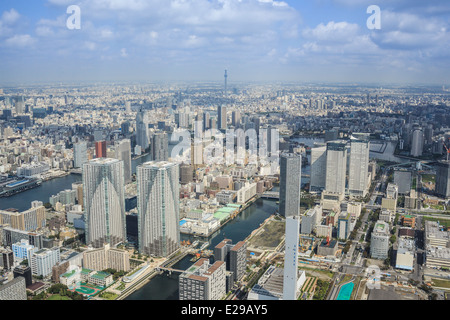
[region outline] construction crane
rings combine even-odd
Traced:
[[[450,150],[446,145],[445,143],[444,146],[445,150],[446,148],[447,154],[447,161],[449,161]]]

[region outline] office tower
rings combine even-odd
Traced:
[[[351,232],[351,220],[350,222],[351,217],[351,213],[349,212],[344,211],[339,215],[338,220],[338,229],[337,238],[341,240],[347,240]]]
[[[224,84],[224,89],[225,97],[229,96],[228,95],[228,82],[227,84],[228,79],[228,75],[227,70],[225,70],[224,81],[225,81]]]
[[[227,107],[225,106],[219,106],[218,109],[218,129],[221,130],[226,130],[227,128]]]
[[[74,144],[74,168],[82,168],[83,164],[84,164],[88,161],[87,154],[87,143],[85,142],[80,142],[76,144]]]
[[[125,136],[127,136],[130,132],[130,123],[127,121],[126,121],[121,124],[121,133]]]
[[[131,183],[132,179],[132,169],[131,148],[131,142],[129,139],[125,139],[120,141],[115,151],[116,153],[116,158],[119,160],[123,161],[124,165],[124,176],[125,182],[126,184]]]
[[[15,107],[16,115],[19,115],[25,113],[26,110],[24,109],[26,108],[25,105],[24,97],[22,96],[16,98]]]
[[[433,125],[429,123],[425,129],[424,134],[424,141],[425,145],[431,145],[433,142]]]
[[[246,254],[247,256],[247,246],[246,242],[242,241],[238,242],[235,246],[230,239],[225,239],[214,248],[214,257],[215,261],[221,261],[225,262],[226,266],[226,270],[233,272],[233,282],[240,280],[243,276],[245,274],[247,261]]]
[[[327,154],[326,177],[326,181],[325,188],[327,192],[335,193],[340,194],[345,194],[346,179],[347,159],[347,150],[345,142],[337,141],[327,142]]]
[[[209,130],[210,129],[218,129],[217,124],[217,120],[214,116],[213,118],[210,118]]]
[[[206,130],[210,128],[210,114],[209,112],[205,112],[203,116],[203,128]]]
[[[313,209],[309,209],[301,218],[301,233],[304,234],[311,234],[315,227],[317,218],[316,219],[317,212]]]
[[[164,161],[168,161],[169,157],[169,144],[168,135],[165,133],[155,133],[152,138],[151,151],[152,149],[152,160],[157,162]]]
[[[413,130],[412,139],[411,150],[410,154],[414,157],[419,157],[422,155],[423,151],[424,139],[424,135],[423,131],[421,127],[415,126]]]
[[[316,146],[311,149],[311,174],[310,187],[310,191],[319,192],[325,189],[326,181],[326,166],[327,162],[326,157],[326,153],[327,149],[326,146]]]
[[[371,257],[375,259],[380,259],[384,260],[388,258],[389,244],[390,233],[389,228],[389,224],[383,221],[379,220],[375,225],[374,229],[371,235],[370,248]]]
[[[402,195],[409,194],[409,193],[411,189],[412,173],[406,169],[398,168],[399,169],[394,169],[394,182],[398,187],[398,193]]]
[[[279,214],[285,217],[292,216],[298,217],[300,208],[300,199],[301,177],[301,155],[285,153],[281,155],[280,164],[280,195]]]
[[[447,161],[439,161],[436,166],[436,181],[435,192],[439,197],[446,198],[450,198],[450,161],[446,160]]]
[[[106,141],[99,141],[95,142],[95,148],[96,158],[106,158],[107,156],[107,148]]]
[[[232,123],[234,127],[238,127],[240,125],[241,121],[241,115],[239,110],[236,110],[232,112]]]
[[[356,133],[352,135],[350,143],[351,148],[350,149],[349,178],[349,184],[348,182],[350,196],[361,197],[365,197],[368,191],[369,183],[368,175],[369,159],[370,144],[369,139],[369,134],[358,134]]]
[[[280,201],[279,210],[280,214],[286,217],[285,236],[285,255],[284,266],[283,297],[284,300],[296,300],[297,296],[298,262],[298,248],[300,221],[299,223],[300,203],[301,173],[301,155],[293,154],[282,154],[280,164]]]
[[[46,277],[52,274],[52,269],[57,263],[61,261],[60,258],[60,247],[55,247],[51,249],[41,249],[32,253],[31,256],[30,265],[32,270],[32,274],[34,275]]]
[[[125,109],[126,113],[131,113],[132,109],[131,111],[131,103],[130,101],[126,101],[125,104]]]
[[[22,277],[25,279],[25,283],[26,287],[27,287],[32,284],[32,274],[31,267],[27,266],[20,265],[15,268],[14,268],[13,272],[14,278],[21,277]]]
[[[142,151],[146,152],[149,147],[149,139],[148,126],[146,122],[145,121],[145,112],[142,108],[137,112],[136,123],[136,144],[141,147]]]
[[[26,283],[25,278],[21,277],[19,277],[10,281],[6,284],[0,286],[0,300],[27,300]]]
[[[90,244],[97,248],[101,247],[106,243],[115,245],[126,240],[125,221],[124,172],[124,166],[123,162],[116,159],[103,158],[93,160],[83,166],[83,178],[84,200],[86,232],[86,244]]]
[[[194,264],[179,276],[179,300],[220,300],[226,295],[226,272],[225,263],[222,261],[217,261],[211,265],[208,259],[200,259]]]
[[[178,164],[166,162],[149,162],[137,167],[137,199],[139,235],[139,250],[142,254],[166,257],[178,249],[180,241],[179,218],[179,168]]]

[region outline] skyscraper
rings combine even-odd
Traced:
[[[423,131],[421,127],[415,126],[413,130],[412,138],[411,151],[410,155],[414,157],[418,157],[422,156],[424,143],[424,135]]]
[[[435,193],[439,196],[445,198],[450,198],[450,161],[440,161],[437,163],[436,172],[436,182]]]
[[[86,243],[98,248],[102,247],[106,242],[113,246],[126,240],[124,182],[124,166],[123,162],[116,159],[102,158],[93,160],[83,166],[83,182],[86,234]]]
[[[168,161],[169,157],[169,143],[168,136],[166,133],[158,132],[153,135],[152,140],[151,148],[152,152],[152,160],[155,161]]]
[[[296,154],[289,154],[285,153],[281,155],[280,164],[280,195],[279,214],[285,217],[292,216],[298,216],[300,207],[300,198],[301,176],[301,156]]]
[[[280,214],[286,217],[285,236],[285,255],[284,266],[283,297],[284,300],[296,300],[297,296],[298,262],[298,251],[300,220],[299,222],[300,204],[301,170],[301,155],[293,154],[282,154],[280,164],[280,201],[279,210]]]
[[[219,106],[218,109],[218,129],[221,130],[226,130],[227,128],[227,107],[225,106]]]
[[[325,190],[329,192],[341,194],[345,194],[346,179],[347,159],[347,152],[346,143],[342,141],[333,141],[327,143],[327,156],[326,175],[326,179]]]
[[[97,141],[96,143],[95,141],[95,146],[96,158],[106,158],[107,156],[107,148],[106,141]]]
[[[327,161],[326,154],[326,146],[314,146],[311,150],[311,172],[310,191],[321,191],[325,189],[326,177],[326,165]]]
[[[349,192],[350,196],[363,197],[367,194],[368,188],[368,177],[369,157],[370,145],[369,138],[369,134],[362,134],[356,133],[352,135],[350,144],[351,144],[350,154],[349,173]]]
[[[166,257],[179,248],[180,239],[179,220],[179,168],[178,164],[166,162],[149,162],[137,167],[138,215],[139,249],[142,254]]]
[[[145,112],[142,108],[137,112],[136,123],[136,145],[140,146],[144,152],[149,148],[149,141],[148,126],[146,122],[145,121]]]
[[[234,127],[236,127],[240,125],[241,121],[241,115],[239,110],[235,110],[234,112],[233,110],[232,117],[232,123]]]
[[[131,141],[128,139],[124,139],[119,142],[119,143],[115,151],[116,153],[116,158],[119,160],[123,161],[124,165],[124,175],[125,183],[130,183],[132,180],[132,171],[131,150]]]
[[[88,161],[87,154],[87,143],[85,142],[80,142],[76,144],[74,144],[74,168],[82,168],[83,165]]]

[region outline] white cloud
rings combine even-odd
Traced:
[[[5,44],[9,47],[13,47],[22,48],[26,47],[31,46],[36,43],[36,39],[32,38],[30,35],[26,34],[22,35],[16,35],[12,37],[5,40]]]

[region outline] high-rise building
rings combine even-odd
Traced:
[[[389,224],[383,221],[379,220],[375,225],[371,237],[370,247],[371,257],[375,259],[380,259],[384,260],[388,258],[389,244],[390,233],[389,228]]]
[[[348,182],[349,192],[350,196],[360,197],[364,197],[367,193],[369,186],[368,170],[369,164],[369,155],[370,149],[369,134],[362,134],[356,133],[352,135],[350,144],[351,146],[350,152],[349,175],[349,184]]]
[[[436,180],[435,193],[439,196],[445,198],[450,198],[450,161],[439,161],[436,167],[437,171],[436,176]]]
[[[99,141],[95,142],[95,148],[96,158],[106,158],[107,156],[107,148],[106,141]]]
[[[326,146],[316,146],[311,149],[311,170],[310,191],[319,192],[325,189],[326,183],[326,163],[327,165],[326,156]]]
[[[415,126],[413,130],[412,138],[411,151],[411,156],[415,157],[419,157],[422,156],[424,143],[424,135],[423,131],[421,127]]]
[[[52,274],[52,269],[60,260],[60,247],[55,247],[51,249],[44,248],[39,250],[32,253],[31,258],[30,265],[32,270],[32,274],[34,275],[46,277]]]
[[[87,148],[87,143],[85,142],[78,142],[80,143],[74,144],[74,168],[82,168],[83,165],[88,161]]]
[[[235,245],[232,244],[230,239],[225,239],[214,248],[214,257],[215,261],[222,261],[226,263],[226,270],[233,272],[233,282],[240,280],[245,273],[246,269],[247,256],[247,247],[246,242],[242,241],[239,242]]]
[[[151,148],[152,152],[152,160],[157,162],[164,161],[168,161],[169,157],[169,144],[168,135],[165,133],[158,132],[153,135],[152,140]]]
[[[137,186],[138,194],[137,199],[139,235],[139,251],[143,254],[164,257],[168,256],[179,248],[180,241],[179,216],[179,168],[178,164],[166,162],[149,162],[137,167]]]
[[[32,284],[32,274],[31,267],[22,265],[18,265],[20,266],[15,267],[13,271],[14,278],[21,277],[22,277],[25,279],[25,283],[27,287]]]
[[[211,265],[208,259],[201,259],[179,276],[179,300],[220,300],[226,295],[226,273],[225,262],[221,261],[217,261]]]
[[[205,112],[203,115],[203,128],[206,130],[210,128],[210,114],[209,112]]]
[[[351,213],[346,211],[344,211],[339,215],[338,222],[337,238],[343,240],[347,240],[351,232]]]
[[[241,121],[241,115],[239,110],[236,110],[232,112],[232,123],[234,127],[236,127],[240,125]]]
[[[1,267],[5,270],[10,270],[14,265],[14,254],[12,250],[8,248],[5,249],[5,248],[0,247],[0,267]]]
[[[125,214],[124,177],[124,166],[122,161],[115,159],[104,158],[93,160],[83,166],[83,182],[86,234],[86,243],[91,244],[97,248],[101,247],[106,243],[115,245],[126,240]]]
[[[297,300],[298,258],[298,249],[300,225],[299,217],[300,209],[301,171],[301,155],[295,154],[287,154],[285,153],[281,155],[280,166],[280,201],[279,210],[280,214],[286,217],[285,238],[285,257],[284,266],[283,297],[284,300]]]
[[[25,278],[21,277],[17,277],[6,284],[0,286],[0,300],[27,300],[26,285],[26,283]]]
[[[225,106],[219,106],[218,109],[218,130],[226,130],[227,128],[227,107]]]
[[[335,193],[340,194],[345,194],[346,180],[347,158],[347,152],[346,143],[341,141],[327,142],[327,154],[326,177],[326,181],[325,188],[327,192]]]
[[[115,151],[116,153],[116,158],[119,160],[123,161],[124,165],[124,175],[125,183],[129,184],[132,180],[132,170],[131,149],[131,142],[129,139],[125,139],[120,141]]]
[[[148,126],[146,122],[145,121],[145,110],[141,109],[137,112],[136,123],[136,145],[140,146],[144,152],[148,150],[149,146],[149,137]]]
[[[281,155],[280,164],[280,195],[279,214],[285,217],[292,216],[298,217],[300,208],[301,171],[301,155],[285,153]]]
[[[12,251],[14,252],[14,256],[19,259],[24,260],[29,260],[31,256],[31,254],[34,250],[38,250],[32,245],[30,245],[28,240],[26,240],[22,239],[21,241],[12,245]]]

